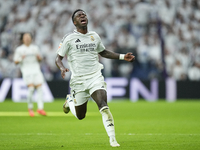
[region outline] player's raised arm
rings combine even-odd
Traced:
[[[102,57],[103,57],[111,59],[116,59],[125,60],[129,62],[133,62],[135,60],[135,56],[131,55],[133,54],[129,52],[130,53],[124,54],[120,54],[112,52],[112,51],[105,50],[99,53]]]
[[[64,79],[65,75],[65,73],[69,71],[69,69],[65,68],[62,62],[63,57],[57,54],[55,61],[55,63],[59,69],[60,69],[62,78]]]

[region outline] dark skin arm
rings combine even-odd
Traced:
[[[105,50],[99,53],[102,57],[103,57],[111,59],[119,59],[119,56],[120,54],[112,52],[112,51]],[[125,54],[124,60],[129,62],[133,62],[135,60],[135,56],[131,55],[133,54],[129,52],[130,53]]]
[[[59,69],[60,69],[62,78],[64,79],[66,71],[67,72],[69,72],[69,69],[64,67],[63,63],[62,62],[63,57],[57,54],[55,61],[55,63]]]

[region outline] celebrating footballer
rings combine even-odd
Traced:
[[[106,58],[124,60],[129,62],[133,62],[136,57],[131,54],[133,53],[121,54],[116,53],[106,50],[99,36],[96,32],[92,31],[88,31],[87,24],[88,26],[88,21],[86,13],[80,9],[76,9],[72,15],[72,21],[76,28],[72,33],[66,35],[62,40],[57,51],[57,56],[55,62],[58,68],[60,69],[62,78],[65,78],[65,73],[71,71],[71,77],[70,81],[71,93],[66,96],[66,100],[63,106],[64,113],[71,111],[74,116],[80,120],[85,118],[87,110],[87,103],[91,96],[94,101],[95,101],[102,116],[102,120],[106,131],[109,137],[109,142],[112,147],[120,147],[115,137],[114,119],[109,109],[107,102],[107,97],[106,84],[102,75],[101,70],[103,69],[103,65],[99,61],[98,55]],[[63,65],[62,60],[65,55],[67,56],[69,67],[69,69]]]

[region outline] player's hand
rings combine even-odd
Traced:
[[[23,55],[22,55],[22,60],[27,56]]]
[[[128,61],[129,62],[133,62],[135,60],[135,56],[133,55],[131,54],[133,53],[128,53],[126,54],[125,55],[124,60]]]
[[[36,55],[36,57],[39,62],[42,61],[42,57],[40,55]]]
[[[61,72],[61,75],[64,80],[65,76],[65,73],[70,71],[68,70],[70,69],[64,68],[60,68]]]

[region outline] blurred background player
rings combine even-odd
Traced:
[[[33,103],[32,99],[35,88],[37,91],[37,108],[38,106],[37,112],[40,114],[45,116],[46,114],[47,113],[43,110],[44,106],[43,99],[42,85],[44,81],[44,78],[40,68],[40,62],[42,59],[41,54],[40,56],[39,48],[35,45],[32,44],[32,37],[30,33],[22,33],[20,39],[22,43],[23,44],[18,47],[17,46],[14,56],[14,60],[15,64],[19,64],[20,66],[21,71],[23,79],[28,88],[28,93],[27,97],[28,109],[30,116],[33,117],[34,115],[33,107]]]
[[[62,62],[63,57],[67,54],[68,62],[72,74],[70,82],[71,91],[71,95],[67,95],[66,99],[67,99],[63,106],[64,113],[68,113],[70,109],[73,115],[80,120],[84,118],[86,114],[87,110],[87,103],[90,97],[91,96],[98,106],[99,110],[102,115],[103,124],[110,139],[110,145],[113,147],[117,147],[121,146],[117,142],[115,136],[114,120],[112,115],[107,104],[107,99],[106,84],[102,75],[101,70],[103,69],[103,65],[99,63],[98,53],[103,57],[111,59],[125,60],[131,62],[136,58],[130,53],[124,54],[120,54],[116,53],[106,50],[99,36],[96,32],[87,30],[88,21],[86,13],[83,10],[79,9],[74,12],[72,16],[72,20],[77,29],[72,33],[65,36],[60,44],[57,52],[56,63],[64,80],[65,74],[69,69],[65,68]]]

